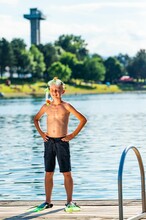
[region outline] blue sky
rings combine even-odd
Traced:
[[[87,47],[91,53],[97,53],[103,56],[112,56],[121,53],[125,54],[126,53],[133,57],[140,49],[146,49],[146,0],[69,0],[0,0],[0,38],[3,37],[10,41],[14,38],[22,38],[29,47],[30,45],[30,26],[29,21],[23,18],[23,14],[28,14],[31,7],[32,8],[37,8],[43,12],[47,16],[47,20],[41,22],[41,41],[43,44],[56,41],[61,34],[73,34],[82,37],[88,45]]]

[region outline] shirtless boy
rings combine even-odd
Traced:
[[[55,168],[55,158],[57,157],[58,162],[60,170],[63,174],[64,178],[64,184],[67,196],[67,203],[64,211],[69,211],[70,209],[73,211],[79,211],[80,207],[75,204],[72,200],[73,188],[73,181],[71,171],[69,141],[73,139],[79,133],[86,123],[87,121],[85,117],[70,104],[62,100],[62,94],[65,92],[64,87],[64,83],[60,80],[56,78],[48,82],[48,85],[52,99],[52,102],[48,105],[44,104],[34,118],[34,123],[39,133],[43,139],[45,148],[44,152],[45,174],[45,187],[46,199],[45,203],[41,204],[39,208],[49,208],[53,206],[51,203],[51,197],[53,186],[53,176]],[[68,125],[70,113],[74,115],[79,121],[78,125],[72,133],[68,133]],[[44,114],[48,115],[47,116],[47,132],[45,132],[41,129],[39,121]]]

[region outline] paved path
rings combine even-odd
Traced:
[[[44,210],[44,211],[38,213],[34,213],[28,209],[33,206],[38,205],[44,201],[0,201],[0,220],[17,220],[36,219],[40,220],[44,219],[57,220],[65,219],[64,220],[104,220],[102,219],[107,220],[111,219],[115,220],[119,219],[118,201],[114,200],[85,200],[83,201],[77,201],[77,202],[81,207],[81,211],[76,213],[65,213],[64,211],[64,207],[65,201],[54,201],[53,204],[54,204],[53,208]],[[141,213],[142,212],[141,203],[140,201],[125,200],[124,203],[124,219],[126,219]],[[144,218],[141,219],[146,219],[146,217]]]

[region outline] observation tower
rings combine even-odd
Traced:
[[[39,45],[40,43],[40,20],[44,20],[46,19],[46,15],[45,17],[42,12],[36,8],[31,8],[30,10],[30,14],[25,14],[23,15],[24,17],[25,18],[29,20],[30,20],[31,34],[31,44]]]

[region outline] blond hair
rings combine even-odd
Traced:
[[[53,79],[48,82],[48,85],[49,89],[52,85],[57,85],[58,86],[62,85],[63,87],[64,88],[65,88],[65,84],[59,79],[56,77],[53,78]]]

